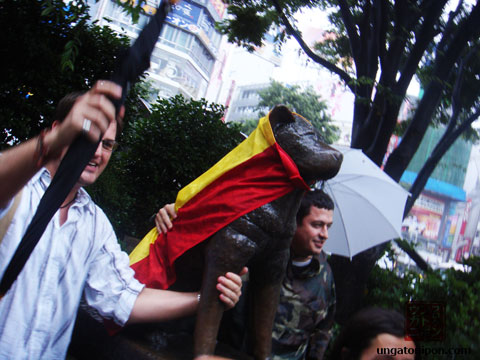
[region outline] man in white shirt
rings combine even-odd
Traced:
[[[111,225],[103,212],[82,188],[95,182],[109,162],[115,143],[117,125],[124,113],[123,107],[117,120],[114,106],[108,98],[121,98],[121,87],[109,81],[98,81],[91,90],[80,96],[67,99],[59,105],[61,116],[57,115],[50,131],[4,152],[0,158],[0,218],[5,216],[12,205],[15,194],[22,190],[20,202],[11,222],[0,244],[0,276],[2,276],[37,208],[38,204],[56,171],[70,144],[82,131],[91,141],[96,141],[104,134],[95,154],[82,173],[80,178],[48,225],[42,237],[13,285],[0,301],[0,359],[56,359],[65,357],[81,296],[104,317],[112,319],[119,325],[144,321],[162,321],[192,314],[196,311],[199,293],[181,293],[146,288],[133,277],[134,273],[129,266],[128,256],[120,249]],[[240,294],[241,280],[237,274],[228,273],[219,279],[220,298],[229,308],[235,305]]]

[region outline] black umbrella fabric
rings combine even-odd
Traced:
[[[36,212],[23,237],[0,282],[0,298],[8,291],[22,269],[51,219],[78,180],[85,167],[94,155],[99,143],[93,143],[82,134],[71,144],[56,173],[40,202]],[[163,0],[160,4],[155,15],[151,17],[150,21],[141,32],[133,45],[121,57],[117,68],[112,76],[111,80],[122,86],[122,98],[113,102],[118,113],[124,101],[130,87],[138,78],[141,74],[149,68],[151,54],[159,36],[164,21],[170,8],[170,2],[176,2]]]

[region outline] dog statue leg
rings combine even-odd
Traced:
[[[253,355],[256,360],[262,360],[269,359],[271,351],[271,338],[274,320],[278,305],[281,285],[283,278],[284,270],[287,264],[289,253],[288,249],[270,255],[269,261],[265,261],[255,268],[255,276],[251,276],[251,283],[253,294],[253,313],[250,314],[253,318],[250,331],[252,338],[251,343],[253,347],[252,351]]]
[[[229,271],[239,273],[255,252],[256,244],[252,242],[246,237],[227,227],[221,230],[210,239],[207,249],[200,301],[196,322],[194,337],[194,352],[196,356],[205,354],[209,355],[214,353],[217,335],[220,323],[224,310],[224,306],[218,298],[219,294],[216,288],[217,278]]]

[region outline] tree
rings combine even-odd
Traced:
[[[258,123],[259,119],[249,118],[251,119],[247,119],[241,120],[236,121],[239,125],[242,133],[248,136],[249,135],[255,130],[258,125]]]
[[[459,65],[455,72],[455,82],[451,90],[450,96],[445,96],[442,100],[438,116],[448,114],[444,133],[441,140],[437,144],[432,153],[418,174],[410,189],[411,196],[408,200],[406,205],[404,214],[407,215],[414,203],[414,199],[416,199],[425,185],[429,177],[442,157],[459,136],[466,133],[467,136],[478,138],[478,134],[471,129],[471,124],[479,118],[480,114],[480,82],[476,81],[475,76],[480,73],[480,63],[478,59],[480,52],[480,43],[477,41],[467,54],[466,56],[462,57]]]
[[[0,71],[1,76],[0,91],[0,105],[2,109],[0,120],[3,128],[0,134],[0,148],[20,142],[35,135],[47,125],[57,103],[67,93],[89,88],[97,79],[108,79],[115,66],[117,53],[129,44],[128,38],[116,36],[107,26],[102,28],[88,23],[88,9],[80,4],[67,6],[63,1],[18,0],[0,2],[0,40],[2,44],[0,55],[4,61]],[[134,91],[129,100],[134,99],[136,95]]]
[[[95,201],[105,210],[118,235],[130,235],[141,238],[154,226],[152,217],[162,205],[175,201],[178,191],[204,172],[239,143],[243,139],[239,132],[239,128],[234,124],[225,124],[220,120],[224,112],[224,107],[214,103],[209,103],[205,100],[187,100],[181,94],[172,98],[159,100],[152,107],[152,115],[136,118],[124,132],[121,145],[114,154],[110,165],[94,185],[88,189]]]
[[[258,92],[261,100],[258,105],[259,115],[264,117],[266,114],[265,109],[269,110],[279,104],[284,104],[293,111],[298,113],[310,121],[320,132],[327,143],[334,143],[339,137],[339,129],[331,123],[332,121],[327,112],[327,106],[314,91],[311,87],[302,91],[299,85],[285,86],[276,81],[272,81],[270,86]],[[241,129],[249,133],[254,129],[250,129],[254,123],[249,121],[245,123]],[[255,125],[259,122],[255,119]]]
[[[279,104],[284,104],[293,111],[298,113],[310,121],[320,132],[327,143],[334,143],[339,137],[339,129],[331,123],[332,121],[326,112],[328,107],[325,102],[320,99],[319,95],[315,93],[311,87],[303,90],[297,85],[285,86],[278,82],[273,81],[268,88],[259,91],[259,95],[261,99],[258,106],[265,108],[270,109]]]
[[[448,0],[346,0],[324,1],[282,0],[243,1],[231,0],[229,8],[232,18],[225,21],[218,27],[229,36],[229,40],[248,47],[260,46],[267,30],[273,25],[280,29],[278,41],[292,36],[312,60],[336,74],[355,95],[351,147],[362,149],[378,166],[383,161],[390,138],[397,124],[398,113],[408,87],[416,73],[427,65],[430,70],[424,93],[400,144],[389,157],[383,170],[398,182],[414,154],[446,91],[451,90],[460,72],[456,71],[480,32],[480,5],[478,1],[470,6],[459,0],[457,8],[449,12],[446,7]],[[380,246],[361,253],[351,260],[333,256],[332,261],[339,295],[338,318],[342,322],[357,308],[368,276],[375,262],[383,252],[384,247]],[[304,41],[292,17],[297,10],[318,7],[329,12],[329,19],[333,26],[326,40],[312,48]],[[479,81],[478,72],[471,80]],[[461,104],[462,109],[468,109],[469,104]],[[444,146],[449,144],[444,138]]]

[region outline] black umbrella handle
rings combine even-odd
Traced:
[[[85,167],[94,155],[99,143],[94,143],[90,141],[83,135],[77,138],[71,145],[64,158],[60,164],[57,173],[69,174],[69,176],[55,176],[40,201],[38,208],[27,229],[25,234],[7,268],[0,283],[0,299],[7,292],[23,268],[38,242],[51,219],[60,206],[64,201],[75,184],[78,180]],[[42,208],[42,212],[37,210]]]
[[[164,22],[168,13],[171,9],[171,5],[179,0],[163,0],[160,3],[155,14],[151,18],[131,47],[130,47],[121,55],[116,68],[112,75],[111,80],[121,86],[123,90],[121,99],[110,99],[116,108],[117,114],[124,103],[130,88],[138,79],[150,66],[150,58],[162,28]]]
[[[53,216],[64,201],[78,180],[85,167],[94,155],[99,143],[90,142],[84,135],[80,135],[70,146],[65,156],[62,160],[50,185],[45,192],[33,217],[21,241],[0,282],[0,299],[7,292],[23,268],[29,257],[43,234],[45,229]],[[112,100],[116,109],[117,115],[124,102],[129,89],[142,73],[147,70],[150,64],[150,57],[159,35],[164,21],[170,8],[170,2],[165,0],[159,5],[157,12],[142,31],[134,43],[119,60],[117,68],[110,79],[122,87],[122,99]]]

